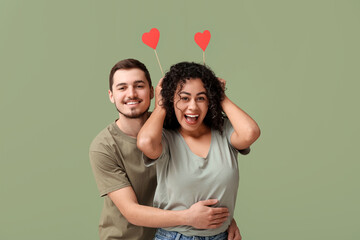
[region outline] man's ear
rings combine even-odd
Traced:
[[[114,103],[115,102],[112,91],[110,90],[108,90],[109,98],[112,103]]]
[[[153,99],[154,97],[154,90],[153,86],[151,86],[150,93],[150,99]]]

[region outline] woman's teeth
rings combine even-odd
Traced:
[[[185,115],[185,119],[186,118],[188,122],[194,122],[198,119],[199,115]]]

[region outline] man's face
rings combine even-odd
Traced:
[[[113,76],[113,80],[112,91],[109,90],[109,97],[111,102],[114,103],[119,113],[128,118],[139,118],[144,115],[148,111],[153,94],[153,87],[149,85],[144,73],[142,70],[136,68],[125,70],[126,69],[117,70]]]

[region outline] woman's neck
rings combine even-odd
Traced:
[[[203,123],[200,127],[193,131],[189,131],[184,129],[185,128],[180,127],[179,132],[184,138],[187,137],[198,138],[211,132],[211,128],[207,126],[204,124]]]

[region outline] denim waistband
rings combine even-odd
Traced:
[[[187,236],[182,234],[178,232],[172,231],[168,231],[160,228],[160,229],[157,230],[154,240],[226,240],[228,235],[227,231],[224,232],[216,235],[210,236]]]

